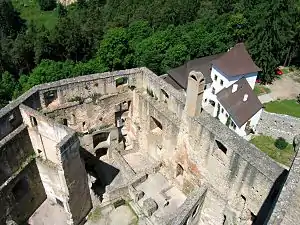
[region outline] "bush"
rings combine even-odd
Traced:
[[[39,5],[41,10],[45,11],[49,11],[53,10],[56,6],[56,0],[38,0]]]
[[[281,150],[285,149],[288,145],[288,144],[284,138],[280,137],[278,138],[277,138],[274,144],[276,148],[280,149]]]
[[[300,94],[299,94],[296,99],[297,103],[299,103],[300,105]]]

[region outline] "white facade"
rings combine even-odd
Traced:
[[[219,69],[212,65],[211,74],[211,78],[213,82],[209,85],[207,85],[203,95],[203,108],[214,117],[218,117],[221,122],[226,125],[232,129],[241,136],[247,135],[249,129],[245,129],[247,124],[247,128],[251,128],[255,131],[256,126],[260,118],[263,109],[259,110],[252,118],[240,127],[238,127],[232,119],[229,122],[230,116],[223,106],[219,102],[217,99],[216,94],[224,88],[226,88],[230,86],[236,82],[240,79],[244,77],[248,82],[251,88],[254,88],[257,77],[257,72],[254,73],[244,74],[237,76],[227,76]]]

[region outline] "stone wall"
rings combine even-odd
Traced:
[[[67,204],[71,214],[72,214],[72,220],[74,224],[79,224],[83,222],[85,218],[88,214],[92,207],[92,203],[88,183],[88,179],[87,174],[79,153],[80,143],[78,137],[74,134],[67,137],[60,143],[58,147],[60,151],[63,169],[64,179],[65,177],[66,186],[68,189],[68,202]]]
[[[133,95],[133,111],[131,121],[140,125],[140,129],[138,140],[141,151],[162,162],[166,169],[168,178],[175,181],[184,191],[186,182],[191,180],[200,185],[207,183],[212,186],[201,211],[206,215],[205,220],[201,220],[203,224],[222,224],[225,216],[228,221],[235,222],[239,224],[247,224],[265,208],[267,203],[269,210],[272,202],[266,200],[271,192],[273,196],[278,194],[278,184],[283,182],[282,177],[285,170],[265,154],[203,111],[199,117],[187,117],[185,110],[185,94],[171,88],[158,77],[153,77],[150,72],[146,70],[143,75],[136,76],[137,88]],[[181,179],[177,178],[177,169],[179,165],[184,171]],[[161,88],[167,93],[168,99],[161,97]]]
[[[76,131],[84,133],[92,130],[96,130],[100,129],[104,127],[114,126],[116,123],[115,119],[116,106],[125,102],[128,103],[132,98],[128,92],[117,94],[111,94],[102,96],[94,101],[90,102],[78,103],[67,107],[63,107],[50,111],[44,110],[48,117],[55,119],[56,122],[61,123],[65,121],[67,126]]]
[[[207,191],[207,188],[204,184],[202,187],[198,189],[193,191],[188,197],[184,203],[179,209],[177,214],[172,220],[169,224],[172,225],[186,225],[184,224],[194,225],[198,224],[202,209],[205,199]]]
[[[192,182],[196,187],[206,185],[208,189],[206,193],[199,219],[199,224],[218,224],[231,223],[246,224],[254,218],[269,212],[270,206],[272,206],[286,177],[284,169],[266,155],[242,138],[205,112],[196,117],[190,117],[186,115],[186,102],[192,103],[183,92],[177,90],[146,68],[140,68],[109,73],[96,74],[63,80],[34,87],[12,103],[0,110],[0,140],[9,140],[11,134],[16,135],[24,130],[17,128],[23,123],[27,125],[31,143],[31,149],[40,157],[37,164],[42,178],[33,181],[40,184],[42,180],[49,198],[56,198],[62,202],[69,216],[69,222],[80,223],[89,211],[91,206],[87,183],[86,172],[79,156],[79,141],[74,131],[67,127],[43,115],[45,113],[53,117],[57,116],[59,120],[66,119],[69,126],[77,130],[84,131],[81,127],[86,120],[92,120],[87,129],[91,129],[95,126],[101,125],[98,111],[102,114],[102,119],[106,124],[112,122],[116,108],[115,103],[132,98],[127,127],[128,132],[138,145],[141,152],[162,162],[167,177],[185,191],[188,182]],[[1,178],[14,180],[14,176],[9,173]],[[126,83],[119,85],[116,80],[125,77]],[[73,113],[79,122],[72,127]],[[18,158],[15,164],[3,168],[18,168]],[[128,90],[129,86],[133,90],[132,95]],[[19,162],[28,162],[21,157]],[[20,174],[27,171],[22,167]],[[7,161],[5,154],[2,159]],[[24,218],[28,216],[24,212]]]
[[[46,197],[44,189],[34,158],[34,151],[30,141],[29,135],[26,126],[21,125],[0,141],[0,199],[1,203],[0,210],[0,224],[6,224],[1,220],[5,220],[8,216],[14,221],[18,223],[26,221],[45,199]]]
[[[80,142],[74,131],[67,127],[60,124],[38,112],[22,104],[20,108],[24,123],[27,125],[32,145],[36,153],[39,157],[38,166],[43,184],[48,198],[54,202],[60,201],[63,205],[66,212],[69,217],[68,219],[70,224],[79,224],[86,217],[92,206],[87,179],[87,175],[79,154]]]
[[[36,164],[35,160],[31,158],[24,162],[21,168],[10,177],[6,182],[6,183],[1,185],[0,190],[0,224],[6,224],[6,221],[10,220],[16,222],[17,224],[21,224],[27,221],[28,219],[34,212],[44,201],[46,199],[46,195],[44,189]]]
[[[274,138],[282,137],[286,139],[289,143],[292,143],[294,136],[294,135],[298,133],[300,129],[300,119],[286,115],[271,113],[264,111],[263,111],[261,115],[261,116],[260,120],[256,129],[257,133],[273,137]]]
[[[295,149],[297,153],[290,170],[288,175],[287,180],[282,189],[282,191],[277,201],[272,215],[270,219],[269,224],[276,225],[286,225],[299,224],[300,218],[299,207],[300,209],[300,150],[300,137],[299,135],[295,137]]]

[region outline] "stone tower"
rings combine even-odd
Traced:
[[[202,101],[205,83],[204,75],[200,72],[191,71],[188,78],[188,83],[186,93],[187,93],[186,98],[185,110],[190,117],[199,116],[202,110]]]

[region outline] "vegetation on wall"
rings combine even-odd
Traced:
[[[263,69],[260,79],[264,82],[271,82],[274,77],[274,68],[281,64],[287,64],[299,59],[299,44],[298,38],[300,33],[299,18],[299,4],[291,0],[274,0],[270,1],[262,0],[232,0],[228,1],[214,0],[183,0],[179,1],[165,0],[148,0],[140,1],[122,0],[81,0],[67,7],[50,0],[26,0],[22,1],[12,0],[1,0],[0,5],[0,69],[1,79],[0,87],[6,87],[0,91],[0,107],[8,103],[12,98],[16,97],[34,85],[55,80],[91,73],[145,66],[159,74],[165,73],[169,68],[173,68],[182,64],[188,60],[226,51],[236,43],[241,41],[245,42],[256,63]]]

